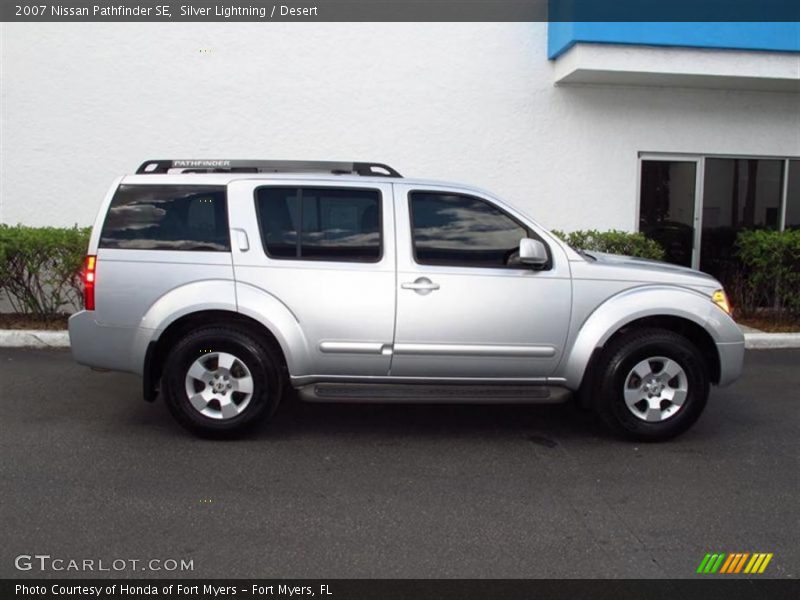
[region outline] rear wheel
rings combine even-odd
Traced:
[[[685,338],[671,331],[659,329],[647,329],[632,332],[614,340],[604,352],[596,370],[594,406],[604,422],[616,432],[626,437],[643,441],[659,441],[669,439],[682,433],[697,421],[705,406],[709,392],[708,370],[706,362],[695,346]]]
[[[280,364],[275,352],[248,334],[235,328],[221,327],[209,327],[191,333],[179,340],[169,353],[162,378],[167,406],[177,421],[192,432],[201,436],[220,437],[237,435],[269,417],[276,409],[282,390]]]

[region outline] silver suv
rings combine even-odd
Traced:
[[[214,436],[237,433],[269,417],[289,390],[313,402],[416,402],[557,403],[574,395],[583,406],[594,409],[612,429],[633,439],[662,440],[683,432],[696,421],[705,406],[711,384],[728,385],[741,374],[745,343],[719,282],[706,274],[668,264],[572,249],[528,217],[485,191],[462,185],[406,179],[384,164],[286,161],[158,160],[145,162],[134,175],[115,180],[102,205],[92,233],[85,271],[85,308],[69,320],[72,353],[79,364],[142,375],[145,399],[154,400],[160,390],[175,419],[195,433]]]

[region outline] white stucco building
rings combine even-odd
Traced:
[[[410,176],[463,181],[490,189],[551,228],[643,229],[666,242],[672,260],[702,266],[727,228],[800,226],[800,29],[797,24],[692,24],[518,23],[240,24],[6,23],[1,26],[0,119],[0,222],[39,225],[89,225],[111,180],[151,158],[286,158],[381,161]]]

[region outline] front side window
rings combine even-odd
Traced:
[[[112,200],[103,227],[99,244],[101,248],[152,250],[209,251],[230,251],[230,246],[225,186],[173,185],[120,185]]]
[[[530,237],[528,230],[495,206],[475,197],[445,192],[420,192],[410,193],[410,205],[414,255],[417,263],[425,265],[502,268],[511,266],[519,268],[518,253],[521,238]]]
[[[264,187],[256,190],[256,205],[260,229],[265,250],[271,258],[358,262],[377,262],[381,256],[381,197],[379,191],[344,188],[302,188]]]

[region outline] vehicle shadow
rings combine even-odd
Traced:
[[[270,422],[249,435],[249,439],[290,439],[300,436],[316,436],[339,435],[390,438],[421,437],[517,438],[524,436],[547,447],[553,447],[559,438],[605,435],[590,412],[582,410],[571,402],[555,405],[495,404],[390,404],[308,403],[292,398],[283,402]]]
[[[295,394],[288,394],[281,402],[276,412],[269,421],[228,441],[239,442],[335,437],[345,436],[373,441],[376,437],[383,441],[413,437],[417,438],[518,440],[522,437],[547,448],[564,439],[615,439],[598,421],[592,412],[579,408],[573,400],[553,405],[519,404],[491,404],[311,403],[300,401]],[[105,426],[118,435],[125,436],[135,431],[147,430],[147,437],[185,436],[189,439],[198,439],[175,422],[168,410],[161,393],[153,403],[142,402],[136,379],[125,374],[106,374],[94,381],[94,391],[89,398],[97,398],[97,413],[106,415]],[[85,401],[76,393],[76,403]],[[119,401],[108,402],[110,396]],[[70,410],[69,415],[80,414]]]

